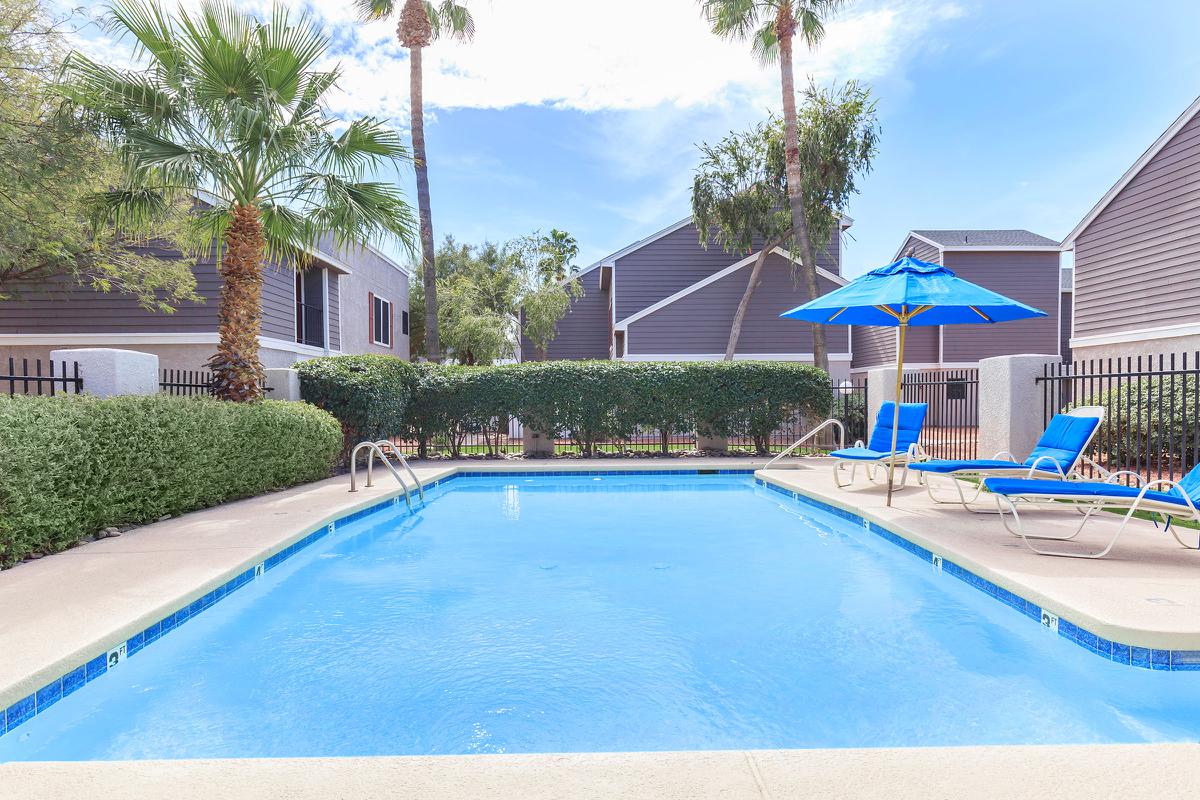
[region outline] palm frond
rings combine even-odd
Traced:
[[[396,10],[396,3],[392,0],[354,0],[353,4],[356,12],[361,20],[365,22],[380,20],[391,16]]]
[[[469,41],[475,36],[475,22],[467,6],[454,0],[443,0],[437,4],[426,0],[425,5],[432,29],[434,40],[446,37],[455,39],[459,41]]]
[[[765,23],[754,33],[752,41],[752,56],[762,64],[774,64],[779,56],[778,38],[774,22],[772,20]]]
[[[135,58],[147,53],[166,76],[177,77],[185,62],[172,26],[163,14],[160,6],[146,0],[114,0],[110,8],[110,18],[107,26],[110,31],[122,35],[132,35],[136,42]]]
[[[327,168],[335,170],[347,175],[363,176],[369,169],[410,159],[409,153],[399,134],[376,119],[368,117],[356,120],[338,137],[329,142],[323,162]]]
[[[762,0],[702,0],[701,4],[702,10],[714,34],[732,40],[743,40],[751,36],[773,4]]]
[[[307,177],[307,182],[315,191],[313,197],[318,200],[310,208],[309,217],[316,229],[332,232],[339,244],[350,242],[368,242],[389,235],[398,240],[409,253],[415,253],[416,239],[416,219],[412,208],[405,200],[399,188],[393,184],[370,181],[360,182],[348,181],[337,175],[315,173]]]

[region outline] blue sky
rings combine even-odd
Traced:
[[[1157,0],[1144,10],[1111,0],[859,0],[831,24],[823,48],[798,60],[798,82],[811,73],[820,84],[857,77],[873,85],[883,134],[874,169],[847,210],[855,221],[845,248],[845,270],[852,275],[889,261],[909,228],[1020,227],[1061,239],[1136,158],[1200,92],[1200,2]],[[748,126],[780,106],[776,67],[758,67],[744,44],[722,42],[706,32],[694,0],[610,0],[606,4],[568,0],[469,0],[480,30],[473,44],[439,43],[427,53],[426,108],[435,232],[471,242],[511,239],[537,228],[561,227],[578,237],[583,265],[686,216],[696,144]],[[358,26],[344,0],[311,0],[303,5],[325,22],[346,73],[334,112],[385,116],[406,129],[407,63],[392,34],[394,23]],[[411,194],[411,174],[400,175]]]

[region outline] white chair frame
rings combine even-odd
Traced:
[[[1195,546],[1184,542],[1173,523],[1177,519],[1200,522],[1200,511],[1185,493],[1183,505],[1159,501],[1145,496],[1151,490],[1167,491],[1179,487],[1178,482],[1169,480],[1155,480],[1147,482],[1138,474],[1130,471],[1120,471],[1108,475],[1103,482],[1110,483],[1123,476],[1131,476],[1137,480],[1140,490],[1136,498],[1120,498],[1101,495],[1087,495],[1081,496],[1027,493],[1015,496],[996,495],[998,509],[1007,530],[1014,535],[1020,537],[1033,552],[1043,555],[1078,558],[1102,558],[1110,552],[1130,521],[1139,510],[1161,515],[1166,521],[1166,529],[1181,546],[1187,549],[1200,549],[1200,540]],[[1031,540],[1071,541],[1077,538],[1097,511],[1108,510],[1126,510],[1120,525],[1102,549],[1091,552],[1076,552],[1038,548]],[[1073,533],[1064,535],[1027,533],[1017,505],[1051,506],[1062,507],[1063,501],[1070,503],[1083,514],[1083,519]]]

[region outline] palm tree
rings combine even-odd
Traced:
[[[94,197],[95,223],[114,225],[118,233],[150,228],[161,209],[199,198],[189,223],[197,240],[216,248],[223,280],[218,311],[219,348],[208,363],[214,374],[215,394],[230,400],[259,399],[264,372],[258,357],[264,258],[279,259],[303,268],[318,237],[331,232],[338,243],[363,242],[392,235],[411,250],[415,221],[397,186],[365,179],[374,169],[396,166],[408,157],[399,135],[371,117],[354,120],[337,133],[338,121],[326,115],[323,100],[339,79],[339,70],[316,70],[328,47],[328,39],[304,18],[293,24],[284,8],[276,7],[267,21],[259,21],[230,3],[206,2],[195,15],[181,9],[173,18],[149,0],[119,0],[110,8],[113,33],[132,38],[143,64],[133,69],[116,69],[76,53],[67,58],[59,88],[68,105],[105,134],[123,160],[122,183]]]
[[[425,302],[425,325],[426,357],[432,361],[441,361],[438,321],[437,278],[435,267],[435,245],[430,204],[429,180],[423,124],[422,51],[443,35],[465,42],[473,37],[475,29],[474,20],[465,5],[450,0],[434,3],[427,0],[406,0],[400,9],[396,35],[401,46],[409,50],[410,120],[416,181],[422,261],[422,280]],[[392,16],[399,4],[394,0],[353,0],[361,17],[366,20],[378,20]]]
[[[843,6],[847,0],[699,0],[714,33],[724,38],[739,40],[751,39],[754,54],[764,64],[778,60],[780,66],[785,137],[785,159],[788,201],[794,233],[802,261],[802,271],[809,296],[815,298],[818,294],[815,252],[804,210],[793,67],[793,40],[797,35],[810,49],[818,44],[824,36],[824,18]],[[829,364],[823,326],[813,324],[814,363],[828,372]]]

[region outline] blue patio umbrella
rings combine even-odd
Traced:
[[[870,271],[844,286],[782,314],[781,317],[828,324],[898,327],[897,373],[895,415],[893,422],[892,454],[895,452],[902,383],[905,339],[907,327],[961,324],[988,324],[1044,316],[1044,312],[962,279],[945,267],[906,256],[886,266]],[[891,505],[894,458],[889,460],[887,505]]]

